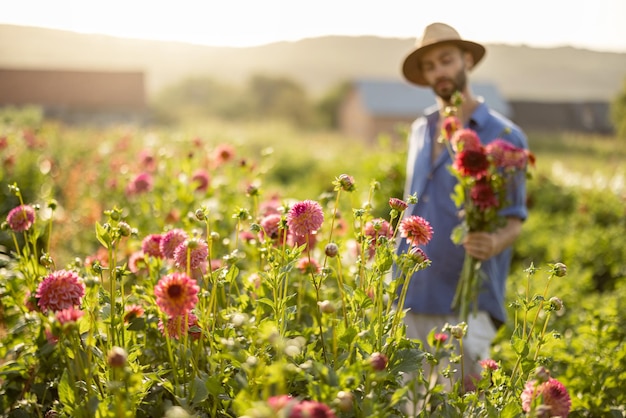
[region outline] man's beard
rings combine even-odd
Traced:
[[[467,78],[464,66],[456,75],[454,78],[441,78],[437,80],[432,87],[433,92],[446,103],[450,103],[453,94],[458,91],[463,91],[467,84]],[[447,81],[448,85],[440,87],[439,89],[438,84],[443,81]]]

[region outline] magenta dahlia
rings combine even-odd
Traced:
[[[37,289],[36,294],[39,306],[44,313],[50,310],[56,312],[65,309],[80,305],[85,292],[85,287],[77,273],[73,271],[64,270],[60,270],[51,273],[41,282]]]
[[[295,203],[290,209],[287,214],[287,222],[289,229],[294,235],[305,236],[308,234],[314,233],[321,228],[324,220],[324,215],[321,205],[317,202],[310,200],[306,200]]]
[[[207,260],[208,254],[208,243],[202,239],[196,238],[191,238],[186,240],[177,247],[174,252],[174,257],[175,265],[179,268],[186,268],[188,260],[190,269],[194,270],[201,267]]]
[[[9,212],[7,216],[7,221],[8,225],[12,231],[17,232],[21,232],[29,230],[35,222],[35,210],[32,206],[28,205],[21,205],[16,207]]]
[[[162,234],[151,234],[147,236],[142,240],[142,250],[146,255],[151,256],[157,258],[164,258],[160,247],[162,239]]]
[[[181,244],[188,239],[188,235],[184,230],[180,229],[173,229],[163,234],[161,239],[160,246],[160,251],[163,257],[170,259],[174,259],[174,254],[177,247]]]

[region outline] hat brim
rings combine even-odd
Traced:
[[[442,40],[442,41],[427,45],[416,49],[406,56],[402,68],[404,77],[410,82],[420,86],[427,86],[428,84],[424,77],[420,67],[420,60],[424,54],[434,47],[444,44],[453,44],[458,46],[472,55],[475,65],[481,61],[485,54],[486,50],[483,45],[471,41],[461,40]]]

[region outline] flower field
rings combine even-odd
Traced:
[[[508,289],[509,319],[501,330],[481,376],[453,377],[463,359],[458,354],[466,330],[463,322],[433,331],[428,341],[407,340],[402,324],[402,291],[412,270],[429,268],[428,255],[416,250],[398,257],[393,251],[397,239],[427,240],[432,232],[424,218],[400,222],[408,196],[402,196],[404,147],[386,140],[368,146],[331,134],[298,132],[277,123],[237,127],[216,122],[173,130],[131,127],[73,128],[37,121],[5,120],[0,126],[0,296],[0,417],[403,417],[409,404],[422,417],[626,416],[626,315],[618,302],[626,297],[626,196],[614,190],[565,185],[542,169],[529,183],[529,217],[517,246]],[[443,376],[450,385],[434,384],[427,378],[432,371]],[[392,264],[400,266],[401,278],[390,280]],[[539,168],[543,153],[535,152]]]

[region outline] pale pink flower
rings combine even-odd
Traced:
[[[288,238],[287,236],[288,245],[293,246],[299,247],[305,245],[305,248],[312,248],[316,245],[317,241],[317,234],[313,233],[302,236],[293,234],[288,232]]]
[[[12,231],[17,232],[21,232],[29,230],[35,222],[35,210],[32,206],[28,205],[21,205],[16,207],[9,212],[7,216],[7,221],[8,225]]]
[[[63,325],[77,322],[84,314],[84,312],[73,307],[71,307],[56,312],[55,317],[60,324]]]
[[[259,233],[259,239],[263,241],[263,240],[268,239],[276,241],[281,244],[286,233],[286,228],[280,228],[281,224],[282,216],[278,213],[273,213],[265,216],[260,220],[261,231]]]
[[[129,196],[140,194],[148,192],[152,190],[154,181],[152,175],[146,172],[144,172],[139,174],[127,185],[126,192]]]
[[[304,400],[297,404],[292,407],[289,414],[288,418],[335,418],[336,416],[332,410],[329,406],[320,402],[308,400]]]
[[[142,240],[142,250],[146,255],[151,256],[157,258],[164,258],[160,247],[162,239],[162,234],[151,234],[147,236]]]
[[[163,234],[161,239],[160,246],[160,251],[163,257],[170,259],[173,259],[176,248],[186,240],[188,239],[188,235],[184,230],[180,229],[173,229]]]
[[[174,259],[176,267],[181,268],[187,268],[188,256],[189,254],[189,266],[192,270],[200,268],[201,264],[207,261],[208,253],[208,243],[202,239],[196,238],[191,238],[186,240],[177,247],[174,252]]]
[[[368,248],[370,257],[374,256],[378,242],[378,237],[384,237],[390,239],[393,235],[393,231],[391,226],[388,221],[382,218],[376,218],[368,222],[367,222],[364,228],[364,233],[368,238],[369,244]]]
[[[468,129],[461,129],[456,131],[455,131],[450,139],[450,142],[455,152],[468,151],[481,151],[481,143],[479,138],[475,131]]]
[[[197,169],[193,174],[191,178],[192,182],[196,184],[195,191],[206,192],[209,186],[210,178],[209,174],[206,170],[202,169]]]
[[[214,159],[218,165],[225,163],[234,159],[235,155],[235,151],[234,147],[228,144],[220,144],[215,148],[214,153]]]
[[[181,273],[175,272],[161,278],[153,290],[156,297],[156,302],[161,310],[171,316],[183,315],[191,310],[195,306],[198,301],[197,295],[199,288],[196,281]]]
[[[321,205],[317,202],[310,200],[306,200],[295,203],[289,210],[287,216],[287,222],[289,229],[294,235],[305,236],[308,234],[314,233],[321,228],[324,220],[324,215]]]
[[[296,267],[304,274],[314,274],[319,273],[320,269],[320,264],[316,260],[312,259],[309,260],[306,256],[297,261]]]
[[[128,264],[128,268],[132,273],[137,274],[147,271],[147,265],[143,251],[139,250],[132,253],[129,257]]]
[[[483,369],[486,369],[494,371],[499,369],[499,367],[496,361],[492,359],[486,359],[479,361],[479,363]]]
[[[147,171],[152,172],[156,170],[157,164],[156,160],[154,156],[150,150],[145,149],[139,152],[139,163],[142,169]]]
[[[541,418],[558,417],[567,417],[569,413],[571,405],[571,399],[567,390],[563,384],[554,378],[549,378],[546,382],[539,383],[535,380],[531,380],[527,382],[521,396],[523,412],[530,412],[536,405],[536,410],[541,410]],[[542,406],[545,408],[538,408]]]
[[[406,238],[408,242],[414,246],[426,245],[432,237],[433,232],[430,223],[420,216],[414,215],[402,220],[400,224],[399,229],[402,237]]]
[[[177,316],[172,316],[165,319],[165,324],[161,318],[158,324],[158,328],[164,336],[168,336],[171,338],[178,339],[183,335],[185,327],[184,324],[184,319],[185,315],[181,315]],[[202,333],[196,330],[192,330],[192,328],[198,326],[198,320],[196,315],[190,312],[187,315],[187,333],[195,340],[199,339]]]
[[[66,270],[61,270],[50,273],[39,285],[36,292],[39,307],[45,312],[49,310],[58,311],[80,305],[85,292],[85,287],[77,273]]]

